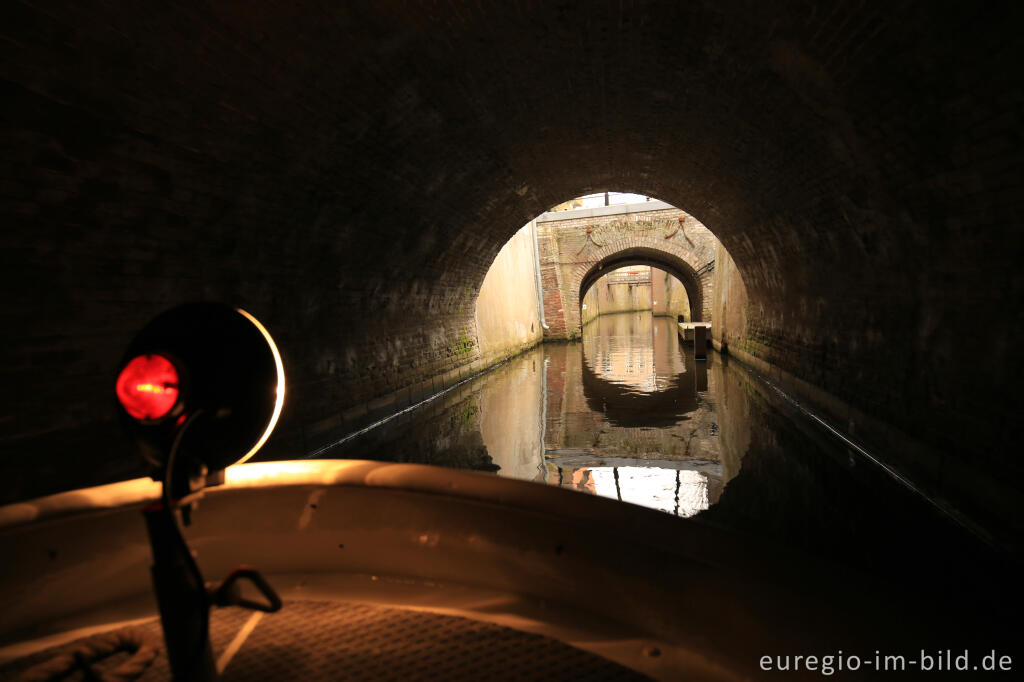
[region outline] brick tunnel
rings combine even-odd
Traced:
[[[4,336],[3,452],[9,499],[48,492],[46,475],[88,450],[106,462],[88,473],[86,484],[139,474],[118,435],[108,393],[123,346],[148,318],[186,299],[226,300],[252,311],[275,333],[289,372],[289,402],[267,452],[279,457],[314,451],[376,408],[401,407],[482,367],[478,352],[459,344],[476,333],[472,302],[496,253],[522,225],[566,198],[609,188],[644,193],[680,207],[707,225],[731,256],[749,298],[728,348],[860,439],[921,486],[992,527],[1022,529],[1019,400],[1020,272],[1020,6],[1007,3],[759,3],[708,0],[684,3],[388,3],[182,4],[9,2],[2,9]]]

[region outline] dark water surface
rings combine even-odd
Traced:
[[[674,320],[643,312],[601,316],[586,326],[580,343],[542,345],[455,389],[440,398],[324,453],[323,457],[412,462],[483,471],[553,485],[642,505],[713,525],[783,547],[808,552],[880,576],[894,584],[941,591],[941,599],[999,600],[986,590],[1007,571],[1003,557],[798,412],[767,385],[737,363],[710,351],[707,361],[695,362],[692,348],[679,341]]]

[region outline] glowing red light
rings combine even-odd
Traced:
[[[119,401],[129,415],[136,419],[144,420],[153,420],[162,418],[170,412],[178,401],[179,376],[171,361],[160,355],[140,355],[128,362],[117,379],[116,392]]]

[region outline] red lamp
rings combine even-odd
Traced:
[[[172,412],[179,401],[179,373],[170,359],[162,355],[149,354],[136,356],[125,365],[118,378],[115,389],[118,400],[126,412],[135,419],[142,421],[154,421],[162,419]]]
[[[123,424],[148,460],[162,473],[173,443],[177,438],[183,458],[215,472],[251,457],[267,441],[280,415],[285,393],[283,363],[274,341],[263,325],[247,312],[216,303],[191,303],[169,310],[148,323],[127,348],[114,388]]]

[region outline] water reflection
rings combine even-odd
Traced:
[[[326,455],[331,456],[415,462],[496,472],[502,476],[547,483],[655,508],[681,516],[690,516],[717,502],[725,483],[738,469],[739,456],[723,458],[718,420],[713,407],[714,380],[708,381],[708,364],[693,362],[693,352],[681,346],[672,319],[641,312],[601,316],[585,327],[582,343],[545,345],[522,355],[418,411],[375,430]]]
[[[678,339],[669,317],[653,317],[649,312],[609,314],[596,318],[583,329],[583,351],[588,370],[604,381],[621,386],[637,394],[658,392],[671,388],[678,376],[685,371],[686,362],[678,352]]]
[[[650,466],[586,466],[577,468],[556,467],[558,479],[556,483],[562,487],[595,494],[660,510],[679,516],[689,517],[709,507],[707,474],[695,470],[669,469]]]
[[[595,470],[595,480],[603,480],[603,471],[612,472],[615,486],[593,486],[591,492],[689,517],[717,501],[724,483],[717,419],[707,395],[707,365],[694,362],[692,348],[687,354],[680,345],[674,320],[645,313],[622,313],[598,317],[584,328],[581,346],[567,345],[551,347],[544,446],[548,482],[562,485],[582,470]],[[628,493],[622,493],[624,478],[630,481]]]

